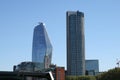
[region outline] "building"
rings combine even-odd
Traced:
[[[57,66],[53,64],[51,65],[50,66],[49,72],[50,71],[52,71],[53,75],[55,80],[65,80],[65,68],[63,67]]]
[[[84,28],[84,13],[78,11],[74,12],[76,11],[68,11],[66,14],[67,26],[67,30],[66,28],[67,32],[67,74],[70,75],[78,76],[79,75],[85,75],[85,43]]]
[[[22,62],[19,64],[14,66],[13,69],[14,72],[24,72],[33,73],[31,72],[35,73],[39,72],[42,73],[46,73],[51,72],[52,74],[52,78],[53,76],[55,80],[65,80],[65,71],[64,67],[59,67],[55,65],[50,65],[50,68],[44,69],[42,71],[40,66],[41,64],[37,62]],[[28,79],[26,80],[41,80],[41,79],[31,77],[27,77]],[[42,79],[42,80],[46,80],[47,79]]]
[[[41,23],[35,27],[34,30],[33,38],[32,53],[32,62],[39,62],[41,65],[41,69],[44,69],[49,68],[50,63],[51,65],[52,53],[52,46],[50,41],[48,37],[48,35],[46,31],[45,26],[43,23]]]
[[[87,75],[95,75],[99,73],[99,61],[97,60],[86,60],[85,64],[86,62],[86,71]]]
[[[14,72],[26,72],[31,73],[34,72],[32,73],[39,72],[44,72],[44,68],[42,71],[41,67],[41,63],[37,62],[22,62],[19,64],[14,66],[13,69]],[[41,80],[41,79],[36,78],[38,77],[34,77],[30,76],[32,77],[29,76],[25,78],[27,79],[25,80]],[[45,80],[47,79],[43,79],[42,77],[42,80]],[[49,71],[48,70],[48,72],[49,72]]]
[[[55,72],[56,70],[56,74],[54,75],[56,75],[55,80],[65,80],[65,71],[64,67],[56,67]]]
[[[40,71],[41,73],[41,64],[38,62],[21,62],[20,64],[16,65],[13,67],[13,71],[22,72],[39,72]]]

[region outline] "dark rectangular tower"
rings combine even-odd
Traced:
[[[68,11],[66,15],[67,23],[67,30],[66,28],[67,32],[67,71],[68,75],[78,76],[81,75],[85,75],[85,43],[84,28],[84,13],[78,11],[74,12],[76,11]]]

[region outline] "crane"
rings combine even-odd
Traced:
[[[116,63],[118,66],[119,69],[120,61],[116,61],[118,62]]]

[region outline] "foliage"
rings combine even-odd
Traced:
[[[94,76],[81,76],[77,78],[79,79],[77,80],[96,80]]]
[[[116,68],[112,69],[106,72],[100,74],[96,76],[96,78],[93,76],[66,76],[66,79],[64,80],[120,80],[120,68]]]
[[[96,80],[120,80],[120,68],[114,68],[116,69],[112,69],[107,72],[101,74],[96,76]]]
[[[64,80],[77,80],[77,77],[75,76],[66,76],[66,79]]]
[[[66,79],[64,80],[96,80],[94,76],[66,76]]]

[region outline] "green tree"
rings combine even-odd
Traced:
[[[101,74],[96,76],[96,79],[99,80],[120,80],[120,68],[114,68],[116,69],[112,69],[107,72]]]
[[[66,79],[64,80],[77,80],[76,76],[66,76]]]
[[[79,75],[78,80],[95,80],[97,79],[93,76],[80,76]]]
[[[97,79],[93,76],[66,76],[66,79],[64,80],[95,80]]]

